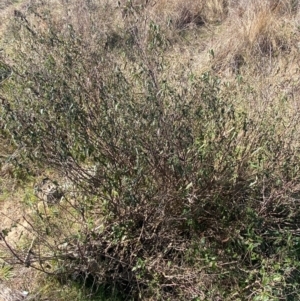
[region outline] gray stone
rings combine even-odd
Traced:
[[[37,197],[42,200],[46,203],[50,205],[53,205],[59,203],[63,196],[63,194],[58,184],[57,184],[48,178],[44,178],[41,182],[36,184],[34,187],[34,192]]]

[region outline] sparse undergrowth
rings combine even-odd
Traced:
[[[111,2],[77,1],[73,4],[32,1],[25,12],[16,11],[7,35],[11,40],[7,47],[10,56],[3,54],[1,68],[3,76],[0,93],[1,105],[1,129],[6,140],[12,141],[18,152],[17,166],[21,172],[14,177],[23,179],[23,172],[33,175],[39,170],[51,170],[58,179],[65,196],[60,203],[52,206],[42,203],[30,192],[23,200],[33,213],[26,218],[34,239],[23,242],[23,247],[15,248],[10,264],[21,263],[55,277],[66,288],[72,283],[84,287],[85,294],[110,294],[121,300],[250,300],[299,300],[299,166],[299,113],[294,107],[298,105],[295,91],[282,91],[269,85],[263,89],[247,76],[247,62],[255,57],[262,64],[293,51],[292,35],[286,35],[286,26],[278,26],[298,13],[298,5],[291,1],[280,1],[275,5],[268,1],[239,6],[233,1],[200,1],[183,5],[175,1],[172,10],[164,0],[157,6],[149,1],[123,1],[117,7]],[[210,47],[206,72],[198,72],[189,65],[172,64],[172,52],[178,45],[183,46],[195,34],[204,39],[210,27],[228,23],[233,13],[238,15],[243,25],[230,55],[217,43],[216,51]],[[248,72],[259,69],[257,62],[248,65]],[[230,71],[231,77],[222,79],[217,73]],[[9,246],[3,230],[0,238]],[[283,30],[274,32],[274,24]]]

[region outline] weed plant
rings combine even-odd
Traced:
[[[199,75],[187,70],[174,74],[168,55],[174,41],[170,40],[170,28],[162,26],[147,10],[149,3],[129,1],[115,9],[109,2],[101,4],[91,1],[55,7],[52,12],[38,1],[31,3],[26,13],[16,12],[10,27],[11,42],[9,47],[10,55],[3,58],[5,66],[9,66],[6,79],[1,83],[1,123],[6,133],[20,150],[29,170],[31,165],[54,170],[74,185],[79,193],[75,196],[66,193],[64,201],[55,207],[34,208],[30,224],[36,237],[30,261],[25,261],[22,251],[16,251],[18,261],[57,277],[63,283],[73,281],[84,285],[94,292],[101,288],[133,300],[250,300],[299,300],[299,147],[296,138],[299,132],[299,113],[294,111],[288,98],[277,95],[269,101],[262,92],[240,78],[235,82],[228,82],[217,76],[214,69]],[[214,18],[196,17],[195,6],[191,16],[182,8],[185,17],[175,22],[176,31],[189,22],[199,26],[225,16],[228,12],[225,6],[219,6]],[[118,20],[118,27],[105,23],[103,9],[115,12],[109,18]],[[54,12],[59,9],[63,19],[55,17]],[[91,167],[95,169],[92,175],[87,169]]]

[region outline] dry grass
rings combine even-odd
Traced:
[[[161,18],[165,23],[169,22],[173,25],[175,30],[185,30],[192,27],[199,26],[203,26],[208,23],[220,23],[226,16],[227,12],[227,8],[226,1],[222,0],[213,0],[205,1],[201,0],[195,1],[184,1],[184,2],[176,0],[170,1],[163,0],[156,3],[150,11],[155,15]]]
[[[299,101],[296,84],[299,80],[299,67],[300,61],[298,36],[299,30],[299,12],[298,5],[291,1],[253,1],[230,1],[226,9],[226,14],[222,13],[222,21],[220,26],[213,26],[207,23],[199,28],[191,29],[188,39],[177,39],[169,53],[170,64],[175,73],[185,70],[189,70],[199,75],[204,71],[213,69],[225,81],[234,82],[237,77],[242,78],[244,82],[248,82],[253,88],[261,93],[268,91],[271,99],[279,93],[289,95],[293,100],[295,107]],[[253,109],[257,104],[251,103]]]
[[[260,64],[266,58],[270,58],[274,59],[274,56],[286,55],[294,46],[295,40],[294,36],[297,29],[292,26],[297,17],[290,14],[279,15],[276,11],[271,11],[269,3],[257,2],[251,1],[247,6],[242,6],[238,5],[230,8],[227,19],[222,24],[219,30],[215,31],[209,40],[207,39],[208,44],[203,51],[208,52],[211,48],[214,52],[214,60],[211,61],[217,71],[223,71],[230,68],[233,73],[238,72],[243,65],[247,65],[247,72],[254,66]],[[210,64],[207,61],[203,64]]]
[[[15,9],[20,7],[24,1],[20,1],[16,0],[17,1],[9,0],[4,0],[0,2],[0,37],[5,32],[7,23],[11,20],[13,13],[13,12]]]

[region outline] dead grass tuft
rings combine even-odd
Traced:
[[[176,30],[184,30],[191,27],[198,26],[202,26],[208,23],[212,23],[221,22],[226,16],[227,12],[227,8],[226,1],[222,0],[213,0],[205,1],[201,0],[195,1],[191,0],[182,2],[177,0],[169,1],[164,0],[159,2],[153,6],[153,12],[157,15],[167,23],[171,23]]]
[[[254,0],[247,3],[234,4],[230,6],[228,17],[221,32],[217,36],[210,46],[214,51],[214,56],[212,62],[213,68],[220,73],[225,71],[229,74],[240,74],[243,66],[249,71],[252,67],[254,72],[258,72],[257,68],[268,72],[272,72],[271,70],[274,66],[274,57],[279,57],[288,53],[294,48],[295,40],[295,29],[292,24],[296,16],[291,14],[291,9],[284,6],[267,1],[263,2]],[[271,63],[272,65],[266,66]]]

